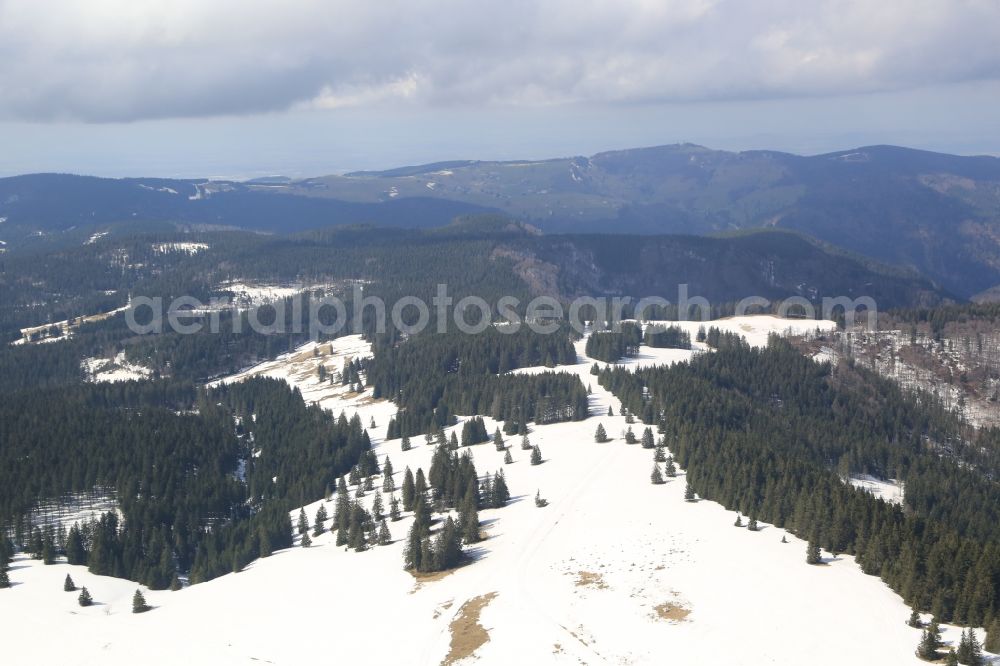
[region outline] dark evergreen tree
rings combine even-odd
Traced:
[[[411,450],[412,445],[408,436],[404,435],[401,440],[401,450],[405,452]]]
[[[907,621],[908,626],[915,628],[923,628],[923,623],[920,616],[919,612],[914,608],[911,613]]]
[[[1000,654],[1000,616],[996,616],[992,621],[987,628],[987,634],[984,643],[984,648],[988,651],[995,654]]]
[[[390,532],[385,520],[381,519],[377,539],[378,545],[389,545],[392,541]]]
[[[928,661],[936,661],[941,656],[937,653],[941,646],[940,631],[936,621],[932,621],[932,623],[923,631],[921,639],[917,649],[917,656]]]
[[[756,518],[751,517],[748,522],[747,529],[750,531],[758,531],[759,527],[758,522]]]
[[[694,490],[689,481],[685,485],[684,497],[685,501],[692,502],[696,501],[696,495]]]
[[[383,492],[389,493],[395,491],[394,473],[391,461],[387,455],[383,465],[382,474],[383,472],[383,483],[382,488]]]
[[[968,666],[981,666],[983,661],[982,647],[979,642],[978,638],[972,628],[967,628],[962,634],[956,656],[959,663]]]
[[[543,461],[542,454],[538,445],[534,445],[532,449],[530,457],[530,465],[540,465]]]
[[[655,485],[659,485],[665,483],[664,479],[660,470],[659,465],[654,463],[654,466],[651,475],[651,482]]]
[[[93,603],[93,599],[86,587],[84,586],[81,590],[78,596],[78,604],[83,607],[91,606]]]
[[[6,569],[0,568],[0,589],[5,589],[11,587],[8,573]]]
[[[522,450],[530,450],[532,447],[529,438],[527,434],[522,436],[520,446]]]
[[[675,463],[672,456],[668,456],[665,465],[665,473],[666,477],[671,478],[675,477],[677,472]]]
[[[69,530],[65,547],[67,562],[72,565],[80,565],[86,563],[86,554],[80,530],[76,523]]]
[[[542,508],[548,505],[548,501],[540,496],[540,489],[536,491],[536,495],[534,500],[536,508]]]
[[[266,530],[260,529],[258,532],[258,547],[259,557],[263,558],[268,557],[272,554],[272,549],[269,535]],[[176,578],[176,573],[173,577]]]
[[[607,414],[608,417],[614,417],[614,413],[613,406],[609,405],[608,411]]]
[[[605,443],[609,441],[609,439],[603,426],[604,425],[599,423],[596,430],[595,435],[595,441],[598,443]]]
[[[138,588],[133,596],[132,607],[132,612],[135,614],[147,612],[150,608],[147,604],[141,591]]]
[[[740,514],[737,513],[736,519],[734,523],[734,526],[739,528],[743,527],[742,519],[741,518]]]
[[[509,448],[505,451],[504,459],[504,463],[507,464],[512,464],[513,460],[512,455]]]
[[[63,590],[69,592],[76,591],[77,589],[74,582],[69,574],[67,574],[64,580],[64,585]]]
[[[403,509],[405,511],[410,511],[413,507],[415,492],[415,488],[414,477],[409,467],[406,467],[404,474],[404,478],[401,489],[401,497]]]
[[[414,487],[414,498],[425,497],[428,488],[424,472],[423,472],[422,468],[418,468],[415,478]]]
[[[390,506],[389,516],[391,521],[395,522],[401,519],[399,501],[394,493],[390,494],[390,498],[389,502]]]
[[[651,449],[655,447],[653,431],[650,427],[644,428],[641,440],[642,447],[647,449]]]
[[[306,548],[311,547],[312,541],[307,528],[306,532],[302,533],[300,545]]]
[[[493,436],[493,440],[495,447],[497,451],[502,451],[506,450],[506,447],[500,428],[496,428]]]
[[[626,444],[634,444],[639,443],[631,427],[628,427],[625,434],[625,440]]]
[[[305,534],[308,530],[308,520],[304,508],[300,508],[298,519],[297,531],[300,535]]]
[[[315,515],[313,535],[317,537],[324,533],[326,529],[325,522],[328,518],[327,512],[324,503],[320,503]]]
[[[808,543],[807,548],[806,563],[812,565],[817,565],[822,563],[822,558],[820,548],[816,541],[810,540]]]
[[[371,510],[374,521],[381,521],[383,518],[384,509],[383,500],[380,492],[376,491],[373,501]]]

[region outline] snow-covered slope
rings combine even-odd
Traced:
[[[0,614],[5,653],[15,661],[50,663],[244,664],[251,663],[300,664],[317,660],[382,664],[440,664],[467,653],[462,663],[582,664],[919,664],[913,653],[921,632],[905,625],[909,610],[878,578],[863,575],[851,558],[825,556],[825,567],[805,564],[805,543],[770,525],[755,533],[733,527],[734,514],[709,501],[684,502],[684,473],[660,486],[651,485],[652,451],[622,442],[625,418],[604,416],[610,405],[618,415],[621,404],[588,376],[591,360],[582,361],[574,368],[592,388],[591,419],[537,427],[528,436],[542,451],[545,463],[534,467],[512,437],[512,465],[489,443],[470,447],[480,475],[503,468],[513,497],[507,508],[479,512],[487,539],[471,548],[472,563],[450,573],[419,581],[402,569],[403,540],[412,520],[409,515],[389,526],[395,543],[358,554],[335,546],[331,533],[316,538],[310,548],[291,548],[251,564],[246,570],[176,592],[146,592],[153,611],[139,616],[129,613],[133,582],[89,575],[83,567],[45,566],[19,558],[10,572],[16,587],[0,592]],[[360,396],[319,395],[325,388],[310,389],[311,377],[272,366],[267,373],[283,373],[326,407],[360,413],[363,423],[377,422],[371,433],[380,459],[392,458],[398,488],[405,468],[428,470],[433,449],[414,437],[412,451],[401,452],[399,440],[383,440],[391,404]],[[67,570],[104,605],[83,609],[60,587]],[[335,354],[365,353],[355,338],[335,342]],[[595,444],[593,433],[601,422],[615,441]],[[539,489],[550,505],[537,509],[532,499]],[[958,630],[945,628],[945,640],[957,641]],[[318,502],[305,507],[311,520]]]

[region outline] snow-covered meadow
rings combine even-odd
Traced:
[[[766,523],[758,533],[733,527],[734,514],[709,501],[684,502],[684,472],[660,486],[649,483],[654,452],[622,441],[626,424],[618,401],[594,381],[580,341],[577,345],[579,364],[563,369],[579,374],[592,390],[590,419],[533,428],[528,437],[543,452],[544,464],[531,466],[516,437],[507,439],[515,461],[508,466],[490,442],[469,448],[481,475],[503,469],[513,498],[506,508],[480,511],[485,540],[469,549],[472,562],[450,573],[417,579],[402,569],[403,541],[413,518],[389,524],[394,542],[359,554],[336,546],[329,532],[313,540],[311,548],[291,548],[250,564],[244,571],[175,592],[144,590],[152,612],[131,615],[132,582],[90,575],[84,567],[48,566],[19,557],[11,568],[12,589],[0,592],[0,616],[6,655],[16,662],[103,664],[135,663],[296,664],[322,659],[375,664],[509,663],[640,664],[919,664],[913,653],[921,633],[904,624],[910,609],[877,578],[864,575],[850,557],[824,555],[824,567],[805,564],[805,543]],[[399,441],[383,439],[395,405],[319,380],[318,363],[339,370],[344,360],[370,353],[358,336],[310,346],[223,381],[237,381],[253,374],[281,377],[302,389],[304,397],[336,412],[358,413],[370,432],[380,460],[392,459],[397,489],[407,468],[428,470],[433,449],[417,436],[410,451],[402,452]],[[762,344],[770,331],[783,331],[793,322],[756,317],[713,322],[745,333],[753,344]],[[90,590],[98,604],[84,609],[61,586],[67,572]],[[630,365],[684,361],[691,352],[645,349]],[[596,444],[593,431],[601,422],[614,441]],[[957,642],[958,630],[945,626],[944,640]],[[550,505],[538,509],[532,500],[538,490]],[[322,499],[305,507],[311,521]]]

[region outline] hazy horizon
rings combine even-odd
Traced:
[[[114,0],[59,0],[56,7],[27,0],[4,0],[0,10],[0,175],[61,171],[101,176],[246,177],[274,174],[301,177],[456,159],[537,159],[686,141],[724,150],[769,149],[810,155],[878,143],[960,154],[1000,154],[1000,5],[990,2],[865,2],[768,0],[750,5],[729,0],[688,0],[569,3],[524,1],[482,6],[449,0],[373,4],[296,0],[292,3],[181,0],[155,5]]]

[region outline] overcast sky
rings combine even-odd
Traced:
[[[767,148],[813,153],[876,143],[892,143],[965,154],[1000,154],[1000,3],[996,0],[502,0],[280,0],[0,0],[0,175],[54,170],[93,174],[240,177],[276,173],[298,176],[450,159],[534,158],[591,153],[607,149],[688,141],[726,149]]]

